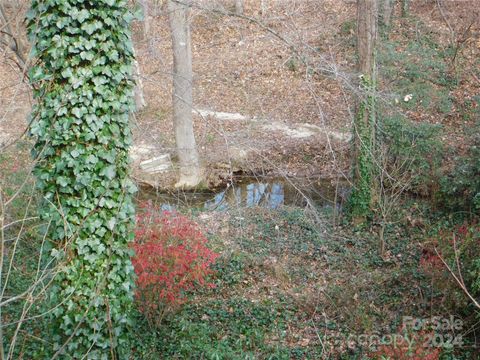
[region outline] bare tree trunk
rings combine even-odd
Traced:
[[[394,0],[383,0],[382,19],[383,25],[388,27],[389,26],[390,26],[392,11],[393,13]]]
[[[134,60],[134,64],[135,78],[136,83],[134,91],[135,103],[135,107],[136,111],[139,111],[143,109],[147,106],[143,90],[143,83],[141,79],[141,75],[139,69],[139,65],[137,60]]]
[[[143,21],[143,40],[148,40],[148,36],[150,31],[149,12],[149,7],[148,0],[139,0],[139,2],[142,8],[144,18]]]
[[[188,6],[177,2],[173,0],[168,0],[167,4],[173,51],[173,61],[174,65],[173,74],[173,113],[177,150],[179,159],[180,175],[176,187],[185,188],[191,188],[196,186],[202,181],[202,176],[193,128],[192,111],[193,96],[192,95],[192,63],[190,31],[188,18],[189,12]]]
[[[238,15],[243,15],[244,9],[244,0],[235,0],[235,13]]]
[[[357,42],[359,60],[358,65],[360,73],[371,78],[374,73],[374,57],[375,45],[377,34],[377,0],[357,0]]]
[[[261,0],[261,17],[262,17],[266,16],[267,6],[265,2],[265,0]]]
[[[136,111],[142,110],[147,105],[145,100],[143,88],[143,81],[142,81],[140,69],[138,61],[136,59],[136,52],[134,48],[134,61],[133,66],[135,82],[134,94],[135,100]]]

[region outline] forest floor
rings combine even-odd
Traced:
[[[295,207],[282,207],[276,210],[253,208],[227,212],[200,212],[193,216],[209,237],[209,247],[220,254],[213,268],[213,289],[198,288],[192,291],[186,305],[170,308],[159,327],[149,326],[140,316],[140,334],[136,339],[135,355],[142,359],[172,358],[241,359],[433,359],[478,359],[474,348],[479,345],[469,340],[478,331],[474,315],[465,317],[457,310],[466,306],[465,299],[459,298],[448,271],[428,262],[424,244],[436,240],[438,235],[409,225],[406,219],[414,207],[428,217],[428,207],[412,202],[399,211],[396,224],[388,228],[388,255],[380,257],[378,235],[374,229],[352,229],[347,226],[332,226],[332,214],[327,212],[312,214]],[[412,327],[408,319],[448,319],[452,317],[461,322],[457,330],[441,330],[426,326]],[[449,343],[447,339],[457,339]]]

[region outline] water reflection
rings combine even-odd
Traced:
[[[180,192],[169,194],[144,192],[141,197],[152,200],[164,210],[172,210],[184,207],[197,208],[202,208],[210,210],[225,211],[237,207],[253,207],[258,206],[271,209],[275,209],[283,205],[304,206],[308,203],[320,207],[340,207],[349,190],[345,183],[336,186],[330,181],[322,181],[302,186],[298,184],[296,185],[283,179],[271,179],[265,180],[247,179],[229,186],[217,193],[208,192],[204,193]]]
[[[226,210],[232,206],[239,206],[248,207],[261,206],[266,208],[275,209],[284,204],[285,204],[285,199],[284,184],[280,183],[263,183],[259,182],[257,183],[241,184],[227,188],[227,189],[215,195],[213,199],[205,202],[204,207],[207,209]]]

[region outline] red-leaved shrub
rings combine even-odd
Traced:
[[[420,259],[419,264],[420,268],[425,272],[429,274],[433,273],[435,271],[441,271],[445,270],[445,267],[439,256],[434,251],[434,250],[429,249],[425,249],[422,251],[422,255]]]
[[[140,213],[137,217],[135,239],[133,246],[135,253],[132,261],[136,275],[136,299],[139,309],[147,318],[150,322],[158,325],[166,312],[173,309],[185,301],[185,291],[200,286],[213,287],[205,278],[211,273],[210,265],[214,262],[218,255],[206,247],[207,239],[196,223],[184,216],[175,212],[162,212],[157,208],[147,204],[139,208]]]

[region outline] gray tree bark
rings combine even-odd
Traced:
[[[238,15],[243,15],[244,9],[244,0],[235,0],[235,13]]]
[[[148,0],[139,0],[139,2],[142,8],[144,18],[143,21],[143,38],[144,40],[148,40],[148,36],[150,31],[150,25],[149,16],[150,14]]]
[[[357,0],[357,46],[359,59],[358,64],[360,73],[369,76],[371,80],[373,77],[375,64],[374,63],[374,58],[375,44],[377,36],[377,0]]]
[[[191,43],[189,21],[188,17],[189,13],[189,9],[187,5],[181,4],[173,0],[168,0],[167,5],[171,34],[173,53],[173,117],[174,121],[176,142],[179,161],[179,179],[176,185],[179,188],[192,188],[197,186],[202,180],[202,173],[199,160],[193,128],[192,109],[193,100],[192,89],[192,79],[193,77],[192,66]]]
[[[133,65],[134,74],[135,82],[134,94],[136,111],[139,111],[143,109],[147,106],[144,95],[143,86],[143,81],[142,81],[140,69],[138,61],[136,59],[136,52],[134,48],[134,55],[135,59]]]
[[[388,26],[386,27],[390,26],[391,18],[393,10],[394,2],[394,0],[383,0],[382,17],[382,19],[383,25]]]

